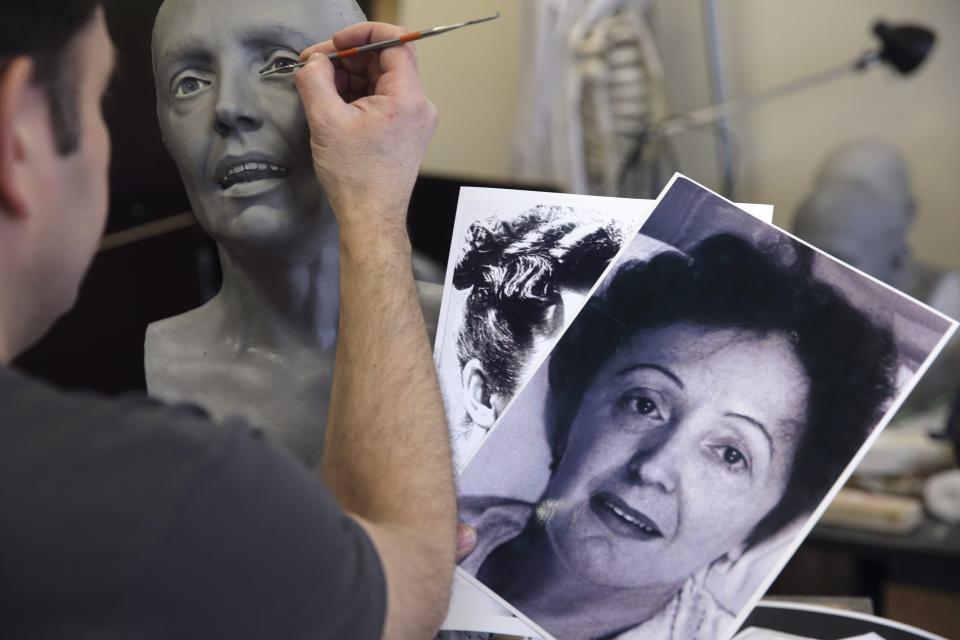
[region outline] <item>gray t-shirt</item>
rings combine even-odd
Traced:
[[[168,407],[142,399],[107,400],[90,395],[65,394],[0,366],[0,638],[120,638],[135,640],[167,638],[293,639],[380,638],[386,613],[386,585],[378,556],[363,529],[342,513],[317,476],[239,420],[219,426],[208,421],[201,411],[188,407]]]

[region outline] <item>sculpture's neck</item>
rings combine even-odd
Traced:
[[[258,348],[280,353],[307,348],[329,351],[335,349],[339,307],[339,248],[336,228],[332,226],[321,240],[316,252],[302,260],[266,260],[261,256],[255,257],[221,246],[219,250],[223,275],[223,287],[212,303],[220,308],[218,315],[223,325],[223,334],[242,348]]]
[[[891,282],[887,283],[895,288],[909,295],[922,299],[927,292],[924,291],[925,279],[925,270],[914,260],[912,255],[909,251],[905,251],[901,264],[894,274]]]

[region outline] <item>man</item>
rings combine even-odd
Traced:
[[[397,35],[398,28],[360,24],[303,53],[311,61],[295,78],[310,124],[314,166],[339,222],[341,305],[340,333],[321,482],[257,432],[237,422],[214,426],[197,410],[60,393],[5,367],[72,305],[104,224],[109,141],[99,105],[113,67],[113,54],[98,0],[4,0],[0,25],[0,364],[0,406],[4,442],[0,455],[0,635],[6,638],[318,638],[429,637],[440,623],[448,600],[455,546],[452,474],[442,407],[410,269],[404,214],[420,158],[435,126],[435,112],[422,93],[411,48],[397,48],[336,68],[320,53]],[[348,105],[337,92],[369,88],[371,93]]]

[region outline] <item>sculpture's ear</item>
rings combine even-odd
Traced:
[[[491,393],[489,386],[488,375],[479,360],[472,359],[464,365],[462,372],[462,381],[464,397],[464,402],[468,414],[473,423],[484,429],[490,429],[498,417],[499,412],[496,406],[496,394]]]
[[[891,266],[894,272],[900,273],[910,262],[912,257],[910,249],[905,240],[902,245],[891,260]]]

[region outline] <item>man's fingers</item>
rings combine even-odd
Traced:
[[[313,54],[317,53],[325,55],[336,51],[336,47],[333,42],[333,40],[327,40],[327,41],[313,45],[303,50],[300,55],[301,62],[309,59]]]
[[[412,54],[412,46],[391,48],[382,52],[378,60],[379,74],[371,74],[377,93],[385,95],[407,96],[423,94],[423,88],[417,67],[415,58]]]
[[[310,46],[301,52],[300,59],[306,61],[313,53],[328,54],[338,50],[349,49],[398,37],[410,32],[407,30],[390,24],[366,22],[357,24],[340,31],[330,40]],[[353,59],[360,59],[364,56],[358,56]]]
[[[347,72],[349,79],[345,82],[339,73],[335,77],[335,84],[341,94],[348,93],[362,95],[378,92],[401,95],[422,90],[418,74],[415,48],[408,44],[392,47],[381,51],[347,57],[333,63]],[[351,26],[338,33],[330,40],[309,47],[301,53],[301,59],[306,60],[317,54],[325,56],[333,51],[357,47],[394,38],[409,33],[406,29],[389,24],[368,22]],[[353,81],[353,76],[366,77],[365,86],[360,90],[359,81]],[[383,76],[389,76],[389,81],[381,83]]]
[[[360,94],[372,94],[376,92],[383,94],[405,95],[413,91],[421,92],[422,88],[418,73],[413,47],[408,45],[389,48],[382,51],[359,55],[336,61],[335,64],[348,72],[351,77],[351,89],[359,86],[354,84],[352,78],[357,77],[365,78],[365,88]],[[381,79],[389,73],[390,81],[381,85]]]
[[[384,50],[355,55],[341,59],[337,62],[352,73],[368,73],[373,66],[382,67],[381,60],[384,55],[394,58],[401,57],[392,61],[395,66],[404,65],[416,71],[418,65],[415,48],[410,44],[394,46]]]
[[[371,65],[375,63],[379,58],[379,52],[369,52],[371,53],[360,54],[337,60],[339,64],[350,73],[364,75],[368,72]]]
[[[409,30],[393,25],[374,22],[366,22],[354,25],[339,32],[333,37],[333,42],[338,50],[348,49],[395,38],[407,34]]]
[[[436,125],[436,109],[426,98],[418,78],[414,53],[410,46],[398,46],[367,55],[332,61],[326,56],[330,51],[391,38],[405,31],[396,27],[369,23],[355,26],[339,34],[333,40],[305,49],[307,64],[296,73],[295,82],[302,99],[310,127],[315,170],[331,199],[344,216],[350,216],[348,203],[362,201],[377,202],[407,198],[416,176],[416,170]],[[371,165],[383,187],[367,184],[368,176],[359,177],[355,170],[350,176],[339,172],[337,166],[349,161],[358,166]]]
[[[368,80],[365,76],[357,75],[349,75],[349,86],[348,90],[355,95],[368,95],[370,92],[369,88],[370,86]]]
[[[347,71],[341,68],[337,68],[335,71],[335,85],[338,93],[343,94],[350,89],[351,81],[351,76]]]
[[[295,83],[303,101],[308,119],[314,125],[325,123],[338,119],[346,105],[338,90],[336,70],[333,65],[325,56],[315,52],[309,59],[308,64],[299,70],[295,76]]]
[[[459,523],[457,530],[456,558],[457,562],[461,561],[471,554],[476,548],[478,541],[476,529],[464,523]]]

